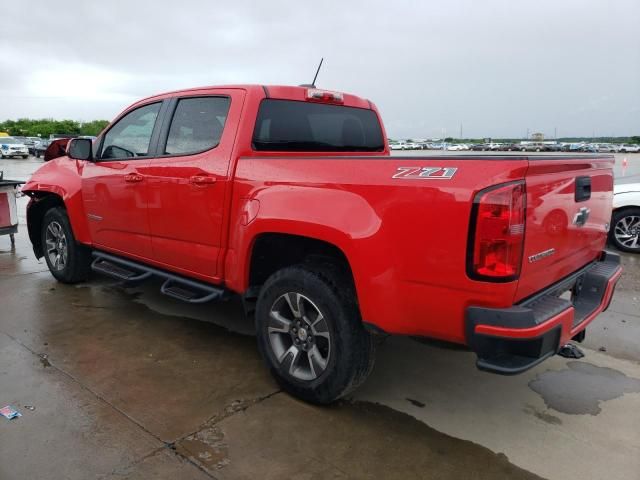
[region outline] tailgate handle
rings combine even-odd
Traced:
[[[589,200],[591,197],[591,177],[587,176],[581,177],[576,177],[575,186],[575,201],[578,202]]]

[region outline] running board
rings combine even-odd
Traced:
[[[173,298],[190,303],[202,303],[222,299],[226,292],[223,288],[218,287],[202,282],[183,277],[144,265],[140,263],[124,259],[104,252],[94,251],[92,254],[95,258],[91,265],[92,270],[124,282],[130,283],[143,281],[155,276],[165,280],[160,289],[161,293]]]

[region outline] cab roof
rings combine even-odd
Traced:
[[[170,91],[144,98],[132,104],[131,106],[146,103],[150,100],[158,100],[170,97],[196,95],[206,94],[213,90],[223,89],[230,90],[243,90],[250,94],[255,95],[261,98],[270,98],[286,100],[307,101],[307,92],[314,87],[306,86],[266,85],[253,84],[238,84],[234,85],[228,85],[206,86]],[[374,108],[372,104],[369,100],[348,93],[338,92],[342,94],[344,100],[342,104],[346,106],[370,109]],[[317,90],[326,90],[319,88],[315,87]]]

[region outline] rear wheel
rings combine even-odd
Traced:
[[[635,207],[615,211],[613,215],[610,233],[610,241],[620,250],[633,253],[640,253],[640,208]]]
[[[363,327],[355,299],[355,292],[338,267],[329,266],[313,267],[306,264],[282,269],[271,276],[264,285],[258,299],[256,314],[257,340],[260,351],[276,380],[285,391],[306,401],[319,404],[327,404],[349,393],[364,381],[372,369],[375,349],[372,337]]]
[[[44,216],[41,233],[41,242],[46,263],[53,276],[62,283],[76,283],[87,279],[90,271],[90,252],[88,248],[77,243],[73,234],[66,211],[60,206],[47,211]]]

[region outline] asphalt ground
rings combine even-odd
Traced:
[[[24,223],[25,198],[21,198],[21,227],[13,250],[7,237],[0,237],[0,406],[13,405],[23,416],[10,422],[0,417],[0,479],[150,479],[323,478],[530,479],[640,479],[640,256],[622,255],[625,270],[610,308],[589,327],[582,360],[569,360],[556,356],[520,376],[504,377],[477,371],[472,353],[401,337],[388,339],[379,347],[376,366],[369,380],[353,396],[330,407],[314,407],[301,402],[280,391],[263,366],[256,349],[252,325],[243,318],[238,301],[200,306],[186,305],[160,295],[154,283],[129,289],[100,276],[83,285],[69,286],[57,283],[31,251]],[[0,161],[6,177],[25,178],[43,162],[33,159]],[[640,155],[628,155],[627,168],[616,165],[616,181],[640,181]]]

